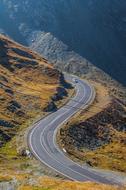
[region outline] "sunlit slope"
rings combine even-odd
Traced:
[[[1,35],[0,36],[0,146],[6,141],[8,141],[15,133],[20,125],[24,124],[31,118],[36,117],[37,113],[43,110],[52,95],[56,92],[56,88],[58,87],[59,83],[60,73],[56,70],[49,66],[46,60],[42,58],[38,55],[30,50],[24,47]]]

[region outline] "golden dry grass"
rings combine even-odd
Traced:
[[[69,128],[69,127],[79,125],[80,127],[82,123],[88,119],[93,118],[94,118],[94,122],[97,121],[95,117],[97,113],[103,112],[102,116],[103,115],[107,114],[104,110],[109,106],[111,110],[112,103],[111,105],[111,99],[108,92],[108,89],[103,86],[102,85],[95,82],[93,82],[94,87],[95,85],[96,93],[96,99],[94,103],[85,111],[82,111],[74,116],[65,126],[63,126],[64,132],[65,130],[64,135],[60,136],[61,135],[60,130],[57,136],[57,138],[60,147],[64,147],[67,151],[68,152],[70,157],[76,161],[85,162],[90,162],[92,166],[97,167],[103,168],[104,169],[108,169],[121,172],[125,172],[126,170],[126,143],[125,145],[126,133],[123,131],[119,131],[114,128],[115,127],[108,123],[109,124],[103,127],[110,129],[111,142],[98,148],[95,150],[91,150],[84,147],[82,147],[79,149],[75,148],[72,142],[74,142],[69,137],[67,132]],[[115,125],[118,124],[118,123],[122,116],[122,118],[123,124],[125,119],[125,115],[123,112],[120,118],[116,118],[115,119]],[[100,130],[99,132],[99,137],[103,135]],[[125,110],[125,106],[121,105],[124,110]],[[113,117],[112,112],[109,117]],[[66,142],[63,140],[67,138]],[[93,123],[92,125],[92,131],[93,129]]]
[[[46,177],[34,177],[35,184],[34,185],[30,185],[28,181],[29,180],[32,178],[33,180],[33,176],[26,174],[18,174],[14,173],[10,174],[1,176],[0,174],[0,182],[4,181],[7,182],[11,181],[12,179],[16,179],[20,185],[19,184],[17,190],[124,190],[126,189],[125,187],[121,187],[97,183],[91,182],[74,182],[66,180],[60,180],[56,178],[51,178],[44,176]]]
[[[24,47],[1,35],[0,36],[0,122],[0,129],[4,136],[0,136],[0,142],[3,143],[6,136],[5,141],[15,134],[18,127],[25,124],[31,119],[36,117],[38,113],[42,113],[43,109],[46,105],[50,99],[52,95],[56,92],[56,89],[59,85],[59,72],[49,65],[46,60],[42,58],[38,55],[27,48]],[[7,127],[11,125],[13,127]]]
[[[19,155],[18,148],[22,145],[24,137],[23,136],[27,127],[32,123],[31,119],[35,118],[38,114],[42,113],[43,108],[47,103],[52,95],[55,93],[57,86],[59,86],[59,74],[52,66],[48,65],[47,61],[43,59],[37,54],[26,48],[1,35],[0,36],[0,42],[2,42],[2,47],[0,46],[0,50],[5,50],[4,55],[0,60],[0,81],[2,84],[2,88],[0,88],[0,119],[8,122],[15,126],[12,128],[8,128],[0,125],[0,130],[5,134],[11,137],[16,134],[19,134],[10,139],[12,140],[0,149],[0,182],[7,182],[15,179],[21,184],[19,190],[71,190],[89,190],[116,190],[119,188],[105,185],[97,184],[88,182],[86,183],[63,181],[51,178],[46,178],[40,177],[38,180],[38,177],[34,175],[33,170],[31,173],[32,168],[34,164],[34,161],[27,158],[24,158]],[[16,102],[22,107],[19,108],[20,114],[17,113],[17,110],[13,112],[8,110],[8,106],[12,100]],[[109,101],[105,91],[100,90],[101,96],[105,95],[107,103]],[[31,178],[36,183],[33,185],[28,185]],[[20,69],[22,62],[27,62],[27,66],[23,65]],[[36,61],[36,66],[31,64]],[[94,106],[94,111],[98,111]],[[26,169],[30,166],[29,170]],[[21,52],[25,52],[22,55]],[[87,117],[89,116],[87,113]],[[20,136],[20,138],[17,137]]]
[[[41,57],[37,54],[4,36],[0,35],[0,146],[4,146],[0,150],[0,173],[7,168],[11,170],[20,170],[25,161],[27,161],[27,158],[23,158],[19,155],[20,147],[22,148],[24,145],[24,135],[29,125],[33,123],[38,116],[44,116],[43,108],[47,105],[51,98],[56,92],[57,87],[60,85],[59,78],[60,74],[58,71],[48,64],[46,60]]]
[[[112,186],[108,185],[100,184],[89,182],[83,182],[85,183],[79,182],[75,182],[60,180],[52,178],[53,179],[49,178],[40,178],[38,183],[40,184],[38,186],[34,186],[34,187],[29,185],[25,185],[18,188],[20,189],[17,190],[120,190],[118,189],[123,190],[125,190],[125,187],[120,188],[116,186]]]

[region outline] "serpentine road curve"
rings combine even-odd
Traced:
[[[95,92],[93,87],[83,80],[80,80],[80,79],[76,77],[78,82],[74,83],[76,91],[76,96],[72,99],[64,106],[57,111],[49,115],[45,118],[36,123],[32,129],[30,131],[28,135],[28,144],[30,149],[32,153],[39,161],[43,163],[50,168],[65,176],[69,179],[77,181],[91,181],[105,183],[109,184],[113,184],[115,183],[97,174],[89,169],[85,168],[87,167],[82,167],[68,158],[64,152],[60,150],[57,144],[56,145],[55,137],[57,129],[64,123],[69,119],[76,113],[78,112],[78,108],[83,108],[83,109],[89,106],[94,99],[95,95]],[[75,76],[67,76],[67,77],[72,84],[73,82],[73,78],[75,78]]]

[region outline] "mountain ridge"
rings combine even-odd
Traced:
[[[116,96],[124,102],[125,105],[125,101],[126,91],[125,87],[121,85],[121,84],[114,80],[106,73],[100,69],[96,67],[91,63],[73,51],[70,51],[68,46],[66,45],[51,34],[52,33],[39,32],[34,38],[34,42],[32,43],[30,47],[42,55],[47,59],[57,68],[62,71],[63,71],[80,76],[80,77],[99,82],[100,83],[105,86],[107,86],[112,96]]]

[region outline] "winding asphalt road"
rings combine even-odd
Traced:
[[[85,168],[87,167],[82,167],[68,158],[64,152],[59,149],[55,141],[55,139],[56,133],[58,128],[69,119],[77,112],[78,112],[78,108],[85,108],[89,106],[93,100],[95,96],[95,92],[94,90],[88,83],[77,78],[78,82],[74,84],[76,89],[76,96],[63,107],[61,108],[57,111],[51,114],[37,123],[35,125],[29,133],[28,137],[28,141],[29,147],[34,156],[41,162],[43,163],[50,168],[65,176],[69,179],[79,181],[92,181],[110,184],[115,184],[114,182],[110,181],[104,177],[102,177],[89,169]],[[75,78],[74,76],[70,76],[69,81],[73,82],[73,78]]]

